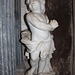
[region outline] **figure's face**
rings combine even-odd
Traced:
[[[36,0],[30,3],[30,9],[33,11],[40,10],[41,8],[40,2]]]

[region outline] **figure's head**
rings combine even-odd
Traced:
[[[45,0],[40,0],[41,4],[41,9],[42,13],[45,13]]]
[[[43,14],[45,11],[45,0],[26,0],[26,4],[30,6],[29,7],[32,12],[36,10],[40,10]]]
[[[30,2],[29,6],[32,12],[33,11],[38,11],[36,10],[40,11],[41,9],[41,4],[39,0],[34,0]]]

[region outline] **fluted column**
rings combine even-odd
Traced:
[[[21,45],[19,44],[20,32],[20,15],[17,14],[21,12],[19,9],[21,8],[19,8],[20,4],[19,3],[17,8],[16,4],[16,1],[20,3],[19,1],[21,0],[0,0],[0,75],[16,75],[16,64],[20,65],[22,61],[21,60]]]
[[[2,53],[1,46],[1,36],[2,30],[1,32],[2,27],[2,23],[1,14],[1,2],[2,4],[1,0],[0,1],[0,75],[2,74],[2,58],[1,51]]]
[[[21,39],[20,35],[21,29],[21,0],[15,0],[15,35],[16,39],[15,37],[16,41],[15,44],[16,42],[16,59],[17,57],[16,62],[17,67],[18,66],[22,64],[22,55],[21,44],[19,40]]]

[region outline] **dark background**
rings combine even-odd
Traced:
[[[71,47],[72,43],[71,30],[71,13],[72,1],[70,0],[46,0],[46,13],[48,17],[50,20],[54,19],[58,21],[59,25],[60,26],[51,33],[54,35],[54,39],[56,50],[53,54],[53,56],[51,60],[51,63],[53,68],[56,73],[56,75],[71,75],[71,65],[70,67],[71,61]]]

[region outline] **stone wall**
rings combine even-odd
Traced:
[[[26,28],[27,30],[27,27],[24,20],[24,16],[27,11],[25,3],[25,0],[21,0],[21,31],[25,30]]]
[[[73,70],[73,75],[75,74],[75,0],[73,0],[73,7],[72,16],[73,28],[73,33],[74,31],[73,36],[73,66],[72,64],[73,67],[72,72]]]
[[[56,19],[58,21],[59,25],[60,26],[51,33],[54,35],[54,38],[56,50],[53,54],[53,58],[51,60],[52,65],[55,71],[56,71],[56,75],[71,75],[71,70],[70,67],[71,69],[70,63],[71,65],[71,61],[69,60],[73,59],[71,57],[71,51],[72,53],[71,48],[72,43],[71,28],[71,24],[72,26],[71,21],[71,12],[72,8],[71,10],[72,6],[72,1],[70,0],[63,0],[65,1],[61,0],[46,0],[46,13],[51,21],[51,19]]]

